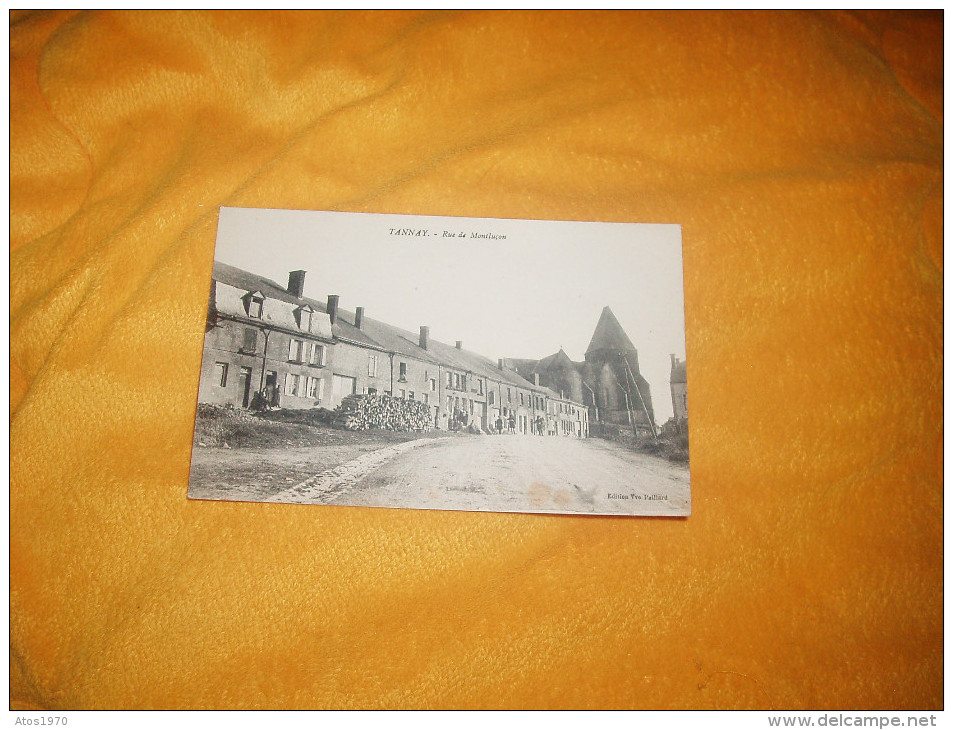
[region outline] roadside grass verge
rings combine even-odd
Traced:
[[[399,443],[419,438],[421,434],[411,431],[400,432],[375,429],[364,431],[345,431],[328,425],[333,412],[325,409],[267,411],[259,414],[229,406],[198,404],[193,443],[198,448],[266,448],[331,446],[343,444],[378,443],[382,444]]]
[[[630,429],[614,426],[602,426],[602,432],[597,437],[619,443],[636,452],[656,456],[675,463],[689,464],[689,441],[687,433],[677,433],[669,432],[661,434],[657,442],[649,435],[634,435]]]

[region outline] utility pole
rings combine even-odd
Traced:
[[[270,330],[262,327],[260,329],[264,335],[264,349],[262,359],[262,369],[260,379],[259,393],[263,395],[264,385],[268,344],[270,334]]]
[[[595,391],[583,380],[582,381],[583,386],[587,388],[590,392],[592,396],[595,420],[598,422],[599,420],[598,405],[597,404]]]
[[[651,429],[654,438],[657,443],[658,439],[658,436],[654,421],[650,415],[637,383],[632,372],[624,352],[620,352],[625,368],[626,378],[631,380],[639,397],[643,412],[645,415]]]

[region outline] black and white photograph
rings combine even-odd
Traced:
[[[681,227],[673,223],[624,223],[470,218],[234,208],[221,208],[212,266],[188,494],[193,499],[445,510],[684,517],[691,512]]]

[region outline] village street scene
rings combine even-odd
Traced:
[[[561,345],[541,358],[488,357],[457,340],[450,344],[432,336],[429,324],[409,330],[367,315],[365,307],[345,308],[338,293],[316,298],[306,294],[307,269],[290,269],[284,282],[248,269],[215,260],[209,295],[189,490],[192,499],[461,510],[684,516],[690,514],[686,362],[671,352],[664,358],[653,352],[653,367],[666,359],[667,380],[655,395],[640,366],[639,352],[609,305],[590,306],[591,327],[582,358],[573,359]],[[388,232],[422,231],[426,229],[390,227]]]

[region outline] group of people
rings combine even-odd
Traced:
[[[496,429],[498,434],[504,433],[504,427],[508,425],[506,433],[516,433],[516,420],[514,415],[510,415],[508,421],[504,420],[500,415],[496,420]]]
[[[498,416],[496,420],[496,430],[497,434],[509,433],[516,434],[516,415],[511,413],[506,420],[502,416]],[[541,416],[537,416],[535,423],[535,433],[538,435],[546,435],[546,424],[545,419]]]
[[[264,391],[257,391],[253,394],[250,406],[252,410],[260,411],[276,409],[280,408],[280,403],[281,389],[277,384],[269,383],[265,386]]]

